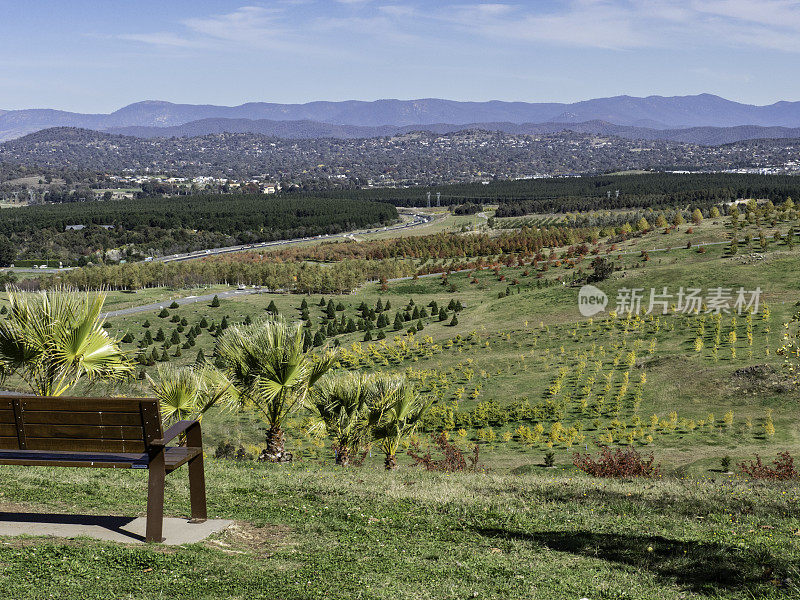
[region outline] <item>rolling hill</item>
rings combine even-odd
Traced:
[[[690,96],[650,96],[643,98],[627,96],[593,99],[574,103],[482,102],[466,102],[438,99],[314,102],[302,104],[286,104],[255,102],[232,107],[209,105],[177,104],[161,101],[146,101],[134,103],[108,114],[86,114],[47,109],[29,109],[0,112],[0,141],[12,139],[43,129],[54,127],[78,127],[96,130],[114,130],[131,127],[174,127],[201,120],[218,119],[311,122],[333,125],[361,127],[420,127],[436,124],[467,125],[500,123],[521,124],[563,123],[572,124],[600,121],[621,126],[652,129],[680,129],[702,127],[728,127],[747,126],[800,128],[800,102],[778,102],[764,106],[742,104],[709,94]]]

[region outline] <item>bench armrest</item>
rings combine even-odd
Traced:
[[[196,420],[182,420],[175,423],[164,432],[162,438],[153,440],[150,443],[151,446],[165,446],[172,440],[196,426],[199,428],[200,422]]]

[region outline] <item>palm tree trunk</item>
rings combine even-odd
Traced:
[[[393,470],[397,468],[396,456],[392,453],[391,455],[387,454],[384,462],[386,470]]]
[[[350,462],[350,456],[348,448],[339,448],[336,453],[336,459],[335,461],[337,465],[344,466],[349,466]]]
[[[283,431],[279,425],[272,425],[267,432],[266,439],[266,449],[260,454],[259,461],[276,462],[287,462],[292,460],[291,454],[285,452],[285,439]]]

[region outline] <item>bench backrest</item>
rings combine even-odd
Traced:
[[[147,451],[152,440],[161,438],[162,432],[158,401],[153,399],[93,398],[78,398],[15,396],[0,395],[0,449],[137,453]]]

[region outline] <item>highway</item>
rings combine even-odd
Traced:
[[[211,256],[257,249],[284,246],[310,241],[322,241],[327,239],[332,240],[339,238],[344,239],[352,239],[352,236],[387,232],[419,227],[432,223],[436,217],[432,215],[417,213],[409,213],[410,219],[392,226],[352,231],[333,235],[325,235],[267,242],[209,249],[149,259],[155,262],[177,262],[191,260]]]

